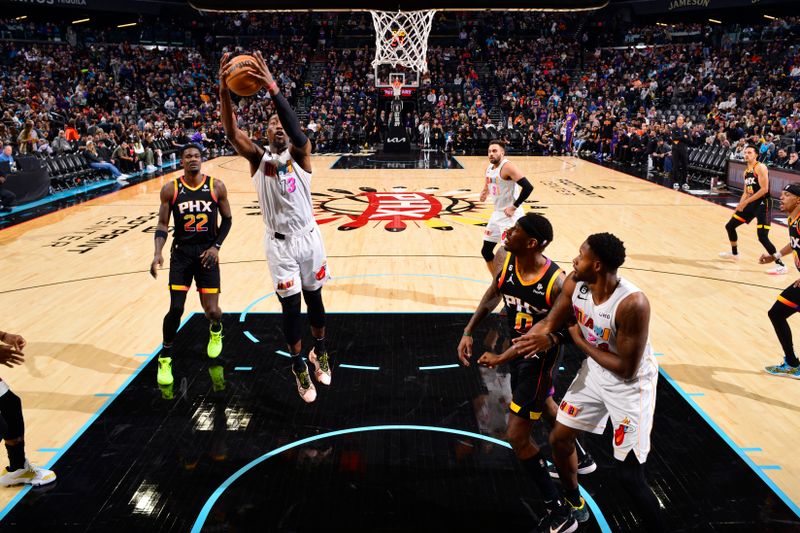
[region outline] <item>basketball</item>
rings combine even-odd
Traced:
[[[227,84],[231,91],[240,96],[251,96],[259,91],[261,87],[260,82],[255,78],[251,74],[247,67],[255,68],[256,60],[253,56],[247,55],[240,55],[233,58],[228,73]]]

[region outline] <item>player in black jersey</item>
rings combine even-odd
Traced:
[[[758,239],[778,266],[767,271],[769,274],[778,275],[786,274],[788,270],[782,261],[773,243],[769,240],[770,216],[772,201],[769,191],[769,180],[767,166],[757,161],[757,152],[754,146],[747,146],[744,153],[746,168],[744,172],[744,191],[732,217],[725,226],[728,234],[731,246],[731,252],[720,252],[719,257],[735,260],[739,260],[736,228],[743,224],[748,224],[755,217],[757,221],[757,231]]]
[[[218,252],[231,227],[232,217],[226,189],[222,181],[201,173],[202,152],[200,146],[189,144],[181,149],[180,154],[184,172],[182,177],[166,183],[161,189],[159,214],[155,237],[155,251],[150,270],[152,277],[157,278],[157,269],[163,265],[162,251],[167,237],[170,215],[174,217],[175,222],[173,243],[171,248],[169,281],[170,297],[170,308],[163,321],[163,348],[159,358],[157,381],[160,386],[165,387],[164,396],[171,399],[169,388],[173,384],[172,367],[172,346],[184,309],[187,292],[194,278],[204,311],[211,323],[207,353],[210,358],[216,358],[222,351],[222,312],[219,306],[220,276]],[[218,227],[218,214],[221,221]]]
[[[507,231],[503,248],[507,253],[493,283],[489,287],[465,330],[458,347],[459,360],[468,367],[472,356],[472,334],[480,322],[495,309],[502,298],[507,311],[507,318],[513,337],[521,336],[539,320],[545,317],[560,291],[564,278],[564,272],[541,252],[553,239],[552,226],[546,218],[532,212],[522,217]],[[510,363],[512,399],[509,407],[513,415],[509,417],[505,438],[511,444],[515,454],[540,490],[550,515],[550,531],[575,531],[577,522],[570,509],[560,498],[540,450],[530,437],[534,422],[543,415],[553,424],[555,420],[557,408],[551,397],[552,378],[560,353],[560,344],[571,337],[565,330],[550,336],[550,348],[535,359],[518,359],[512,348],[500,355],[485,352],[477,362],[492,368],[504,363]],[[584,465],[592,464],[585,471],[593,471],[596,467],[590,457],[585,456]]]
[[[784,362],[779,365],[765,367],[766,372],[775,375],[800,379],[800,363],[794,351],[791,330],[787,320],[792,315],[800,310],[800,278],[791,285],[781,292],[768,314],[784,352]],[[785,186],[781,194],[780,203],[780,210],[788,216],[789,236],[790,241],[783,249],[774,256],[764,253],[760,258],[760,263],[765,264],[790,253],[794,255],[795,266],[800,270],[800,183],[792,183]]]

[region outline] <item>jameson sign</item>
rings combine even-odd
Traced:
[[[768,5],[791,4],[791,0],[644,0],[646,1],[635,2],[631,6],[635,13],[640,14],[674,13],[679,12],[711,10],[717,11],[726,9]]]
[[[0,5],[7,5],[23,7],[40,8],[75,8],[116,12],[150,13],[153,14],[159,13],[163,5],[158,2],[152,1],[128,0],[0,0]]]

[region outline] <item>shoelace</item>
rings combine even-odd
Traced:
[[[329,355],[325,354],[319,357],[320,369],[324,372],[328,372],[329,370],[329,363],[328,356]]]

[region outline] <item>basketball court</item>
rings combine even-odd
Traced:
[[[332,281],[324,288],[334,369],[331,389],[320,387],[318,402],[306,406],[296,394],[280,330],[280,306],[272,291],[262,245],[263,225],[244,159],[227,156],[204,163],[204,171],[226,182],[233,211],[233,229],[220,254],[226,348],[211,373],[204,349],[208,328],[193,290],[175,346],[173,399],[165,399],[154,378],[163,316],[168,307],[167,270],[154,280],[149,276],[159,188],[177,172],[22,223],[0,232],[6,274],[0,283],[0,303],[7,312],[2,329],[20,333],[29,341],[25,365],[2,373],[25,405],[27,453],[33,462],[53,467],[60,479],[47,491],[3,489],[3,526],[105,531],[126,526],[172,531],[228,529],[255,530],[317,530],[331,524],[359,529],[394,530],[445,528],[527,530],[542,511],[539,498],[501,438],[507,385],[501,373],[457,366],[456,349],[461,332],[489,282],[479,249],[492,204],[479,202],[486,157],[413,158],[313,156],[315,215],[327,247]],[[770,531],[797,529],[800,469],[792,460],[793,432],[800,422],[794,383],[764,374],[761,367],[778,362],[780,350],[766,313],[779,292],[797,276],[769,277],[755,261],[762,250],[751,227],[740,230],[741,262],[734,264],[716,259],[727,244],[724,227],[731,209],[575,158],[511,156],[536,189],[525,207],[548,216],[556,235],[546,254],[568,271],[579,246],[590,233],[610,230],[624,241],[629,255],[620,272],[645,291],[652,304],[651,337],[662,370],[648,477],[663,506],[669,530],[724,528]],[[601,468],[580,480],[594,513],[587,530],[632,531],[636,529],[612,474],[610,433],[585,439]],[[580,362],[578,354],[567,354],[556,393],[561,396]],[[775,243],[786,241],[786,229],[776,225],[771,232]]]

